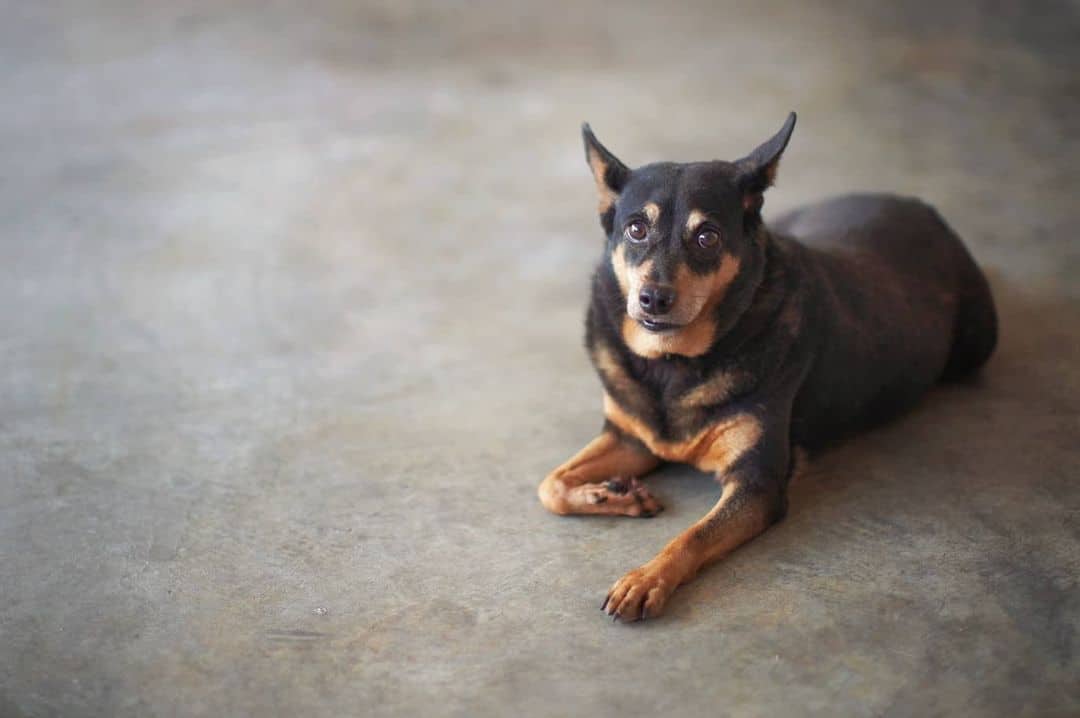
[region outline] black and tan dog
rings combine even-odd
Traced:
[[[704,567],[765,530],[786,513],[786,490],[798,453],[891,417],[913,404],[935,381],[971,372],[987,360],[997,341],[996,313],[988,284],[965,247],[933,208],[916,200],[877,195],[844,196],[790,212],[768,227],[761,220],[763,193],[772,183],[795,122],[794,112],[776,135],[738,162],[656,163],[631,170],[599,143],[586,124],[583,129],[587,159],[595,178],[607,250],[593,277],[585,343],[602,381],[605,422],[601,435],[543,480],[538,492],[543,505],[557,514],[655,515],[661,508],[637,478],[665,461],[686,463],[715,475],[723,488],[718,502],[707,515],[669,543],[655,558],[616,581],[603,605],[608,614],[629,621],[660,615],[670,594]]]

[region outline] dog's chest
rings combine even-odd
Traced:
[[[622,431],[638,439],[656,456],[669,461],[688,463],[706,471],[721,471],[758,438],[761,427],[749,412],[740,410],[736,402],[729,401],[736,384],[732,373],[720,370],[703,375],[699,373],[687,375],[646,373],[636,377],[627,374],[624,382],[606,391],[604,405],[606,418]]]
[[[642,433],[647,432],[658,440],[679,442],[691,439],[708,426],[710,418],[731,399],[737,384],[738,372],[722,367],[707,368],[678,358],[673,359],[632,362],[618,392],[613,398],[627,412],[640,420]]]
[[[684,404],[683,398],[707,381],[709,373],[696,365],[676,357],[664,359],[650,360],[635,358],[630,361],[630,377],[642,392],[649,397],[654,411],[668,419],[678,413],[678,407]]]

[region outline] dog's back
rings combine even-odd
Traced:
[[[986,280],[960,240],[933,208],[917,200],[883,195],[849,195],[795,210],[771,224],[776,236],[794,238],[799,244],[788,242],[786,249],[806,273],[803,320],[815,357],[794,406],[792,432],[795,443],[814,446],[848,432],[886,420],[914,403],[933,382],[966,374],[983,364],[994,350],[997,334],[996,312]]]

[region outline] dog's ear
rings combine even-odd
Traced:
[[[788,143],[796,122],[796,114],[791,112],[783,126],[774,136],[759,146],[746,157],[737,161],[735,165],[738,169],[737,182],[743,194],[743,207],[748,214],[755,215],[760,211],[763,204],[763,192],[774,183],[781,156]]]
[[[614,215],[614,206],[618,196],[629,178],[630,170],[597,140],[588,123],[583,123],[582,129],[586,158],[595,180],[598,196],[598,211],[601,223],[606,233],[611,234]]]

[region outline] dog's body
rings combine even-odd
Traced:
[[[539,493],[544,505],[557,513],[652,515],[661,509],[637,478],[665,460],[687,463],[716,475],[724,490],[715,508],[648,563],[617,581],[604,604],[609,614],[629,620],[658,615],[671,592],[703,567],[764,530],[785,514],[787,488],[797,453],[890,418],[915,402],[937,380],[969,373],[987,360],[996,343],[996,316],[988,284],[961,242],[932,208],[915,200],[869,195],[844,197],[790,212],[767,228],[760,218],[763,191],[771,184],[794,123],[793,114],[781,132],[738,163],[653,164],[630,171],[585,130],[587,156],[599,189],[601,222],[608,236],[604,258],[594,275],[585,342],[604,387],[605,426],[599,437],[543,481]]]

